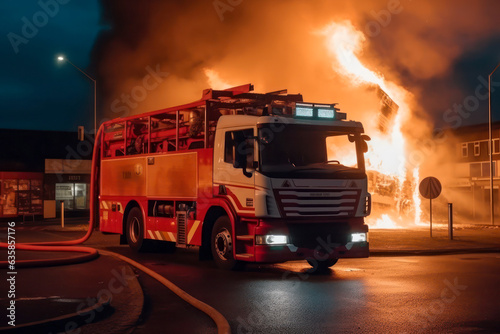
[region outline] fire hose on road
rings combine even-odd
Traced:
[[[96,197],[91,195],[89,227],[86,234],[81,238],[73,240],[54,242],[26,243],[27,244],[15,244],[15,250],[39,251],[60,252],[72,252],[83,253],[83,255],[67,258],[27,260],[16,261],[16,267],[22,268],[31,267],[62,265],[81,263],[95,259],[101,254],[115,257],[130,264],[158,281],[188,303],[200,310],[209,316],[216,324],[219,334],[227,334],[231,332],[229,324],[222,314],[207,304],[195,298],[184,291],[161,275],[137,262],[120,254],[108,251],[99,250],[89,247],[76,247],[89,239],[92,234],[95,224],[95,214],[94,210]],[[94,150],[94,155],[92,165],[91,177],[94,180],[96,176],[95,173],[96,150]],[[8,261],[0,261],[0,268],[7,268],[9,264]],[[9,243],[0,243],[0,248],[8,249]],[[95,195],[94,182],[92,182],[90,192]],[[101,129],[100,128],[96,137],[99,141]],[[99,143],[96,140],[96,147]]]

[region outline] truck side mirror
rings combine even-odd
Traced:
[[[367,135],[363,135],[365,134],[361,135],[362,142],[361,144],[361,148],[364,154],[368,152],[368,148],[367,141],[369,141],[372,139]]]
[[[233,145],[233,168],[243,168],[243,174],[247,177],[251,177],[253,174],[247,171],[247,158],[249,154],[253,152],[253,148],[247,143],[247,139],[244,135],[243,131],[235,131],[230,135],[232,135]]]

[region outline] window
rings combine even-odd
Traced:
[[[480,142],[474,142],[474,156],[479,156],[480,154]]]
[[[148,118],[145,117],[136,119],[127,122],[127,141],[126,145],[127,149],[126,151],[126,155],[132,155],[139,154],[148,153]]]
[[[260,124],[259,129],[259,145],[260,159],[259,163],[260,171],[265,175],[276,177],[319,178],[359,178],[364,177],[363,153],[369,148],[359,133],[349,132],[350,128],[341,129],[328,126],[314,126],[298,124],[287,124],[278,132],[273,130],[274,124]]]
[[[10,180],[4,180],[3,196],[2,200],[3,204],[3,215],[18,215],[17,207],[18,199],[17,193],[18,194],[18,179],[12,179]]]
[[[244,129],[246,130],[233,131],[229,131],[225,133],[225,147],[224,162],[233,164],[233,149],[234,145],[233,136],[234,134],[241,135],[247,138],[253,137],[253,129]],[[248,140],[245,146],[248,146],[243,150],[251,150],[249,152],[253,153],[253,140],[250,146]],[[248,160],[253,162],[254,159],[253,154],[249,154]]]
[[[87,184],[83,183],[56,183],[55,188],[56,192],[55,196],[55,200],[58,201],[58,205],[56,206],[56,210],[60,210],[60,202],[64,201],[64,210],[84,210],[89,208],[89,188]]]
[[[490,177],[490,163],[488,162],[483,162],[482,165],[482,177]],[[497,162],[493,161],[493,177],[496,177],[496,163]]]
[[[470,177],[475,178],[488,178],[490,175],[490,167],[489,162],[483,162],[481,163],[471,163],[470,166]],[[496,163],[494,160],[493,165],[493,176],[496,177]]]
[[[500,154],[500,139],[493,139],[493,154]]]
[[[481,177],[481,163],[471,163],[470,166],[470,176],[473,177]]]
[[[125,139],[125,122],[117,122],[105,126],[103,136],[103,156],[106,157],[124,156],[125,154],[124,137]]]
[[[464,157],[468,157],[468,144],[466,143],[462,143],[461,146],[461,156]]]

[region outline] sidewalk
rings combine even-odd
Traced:
[[[453,240],[449,240],[447,224],[439,221],[433,224],[432,239],[430,235],[430,227],[421,227],[394,229],[370,229],[369,233],[370,251],[370,256],[389,255],[403,255],[444,254],[461,252],[500,251],[500,222],[493,226],[484,222],[472,221],[464,223],[455,223],[453,230]],[[63,229],[60,219],[52,219],[43,221],[16,223],[16,230],[30,229],[35,230],[60,232],[79,231],[87,231],[88,225],[88,218],[67,218]],[[0,230],[8,225],[0,223]]]
[[[500,252],[500,226],[463,224],[455,225],[453,229],[453,240],[449,239],[448,229],[447,225],[441,224],[433,225],[432,238],[430,235],[430,228],[426,227],[407,229],[371,229],[369,234],[370,248],[370,256],[394,256],[417,255],[432,255],[462,253],[489,252]]]

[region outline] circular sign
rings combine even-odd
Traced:
[[[440,195],[442,188],[441,184],[437,178],[433,177],[427,177],[420,182],[419,189],[420,193],[424,198],[429,199],[434,199],[438,197]]]

